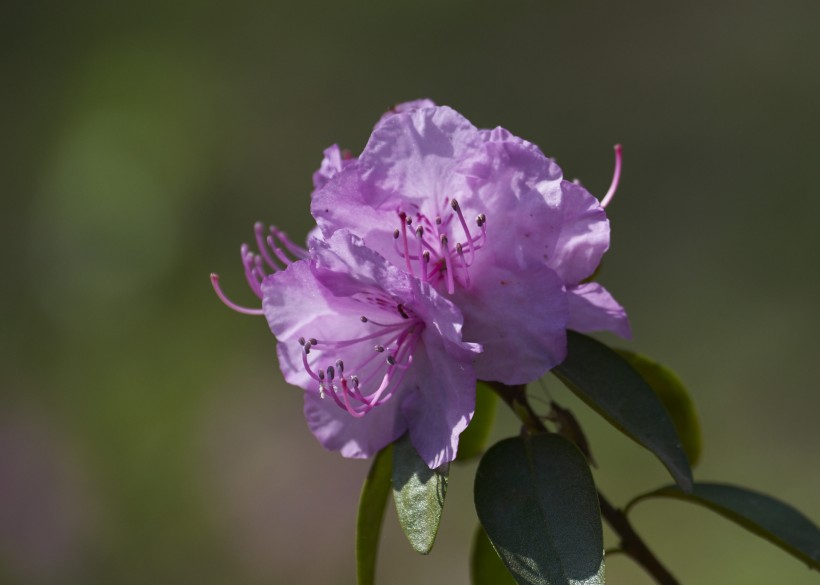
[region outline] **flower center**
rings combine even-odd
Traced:
[[[368,295],[367,300],[379,309],[379,314],[388,315],[384,322],[376,321],[363,315],[359,318],[361,334],[345,339],[323,339],[299,337],[298,342],[303,348],[302,357],[305,370],[311,378],[318,383],[317,392],[322,399],[328,396],[342,409],[358,419],[374,408],[388,401],[400,385],[412,363],[414,350],[424,327],[423,321],[408,307],[384,295]],[[354,364],[346,363],[340,357],[346,354],[353,357]],[[383,311],[388,306],[392,306],[396,312],[392,315]]]
[[[457,199],[446,198],[445,204],[449,203],[450,213],[443,218],[438,214],[432,219],[420,211],[415,213],[415,229],[413,229],[414,218],[399,209],[400,228],[393,231],[396,252],[404,258],[408,272],[415,277],[417,269],[421,281],[436,284],[446,282],[447,293],[454,294],[456,281],[468,288],[471,283],[469,267],[474,263],[476,251],[486,244],[486,217],[484,213],[479,214],[474,222],[481,232],[473,237]],[[451,236],[460,227],[464,238],[460,241],[453,237],[455,244],[451,246]],[[414,237],[407,233],[412,232]]]

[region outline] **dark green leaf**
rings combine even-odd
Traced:
[[[480,524],[475,531],[472,545],[470,573],[472,585],[515,585],[515,581],[496,552]]]
[[[688,491],[692,484],[692,472],[674,425],[662,403],[645,381],[622,357],[605,345],[589,337],[573,331],[568,331],[568,356],[564,362],[553,369],[553,373],[570,389],[618,429],[656,455],[667,468],[672,476],[682,489]]]
[[[574,445],[562,437],[551,433],[503,440],[489,449],[480,462],[475,479],[475,504],[479,519],[498,554],[519,584],[552,585],[588,585],[604,583],[603,537],[597,493],[586,459]]]
[[[478,382],[476,392],[476,404],[474,416],[466,430],[460,435],[457,461],[464,461],[480,455],[484,452],[494,422],[498,401],[498,395],[484,382]]]
[[[627,511],[639,502],[649,498],[662,497],[675,498],[700,504],[735,522],[741,526],[766,539],[807,563],[812,568],[820,570],[820,529],[801,513],[785,503],[766,495],[733,485],[699,482],[694,484],[692,492],[687,495],[675,486],[668,486],[638,497],[629,504]]]
[[[430,469],[411,444],[409,437],[406,435],[393,444],[393,464],[392,475],[393,495],[398,514],[399,522],[413,549],[420,554],[428,554],[432,548],[438,529],[447,489],[449,465],[446,464],[434,470]]]
[[[641,376],[654,391],[663,404],[669,414],[676,429],[688,458],[690,466],[694,467],[699,460],[702,448],[700,426],[695,405],[685,387],[676,374],[666,367],[642,355],[627,350],[617,349],[616,352],[622,356]]]
[[[377,454],[362,488],[357,516],[356,543],[357,581],[358,585],[373,585],[375,578],[375,568],[383,517],[390,488],[390,478],[392,466],[392,446],[388,445]]]

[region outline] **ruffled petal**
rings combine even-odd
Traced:
[[[609,222],[598,200],[581,186],[568,181],[562,181],[560,190],[551,190],[543,194],[547,203],[555,213],[550,232],[551,237],[547,244],[545,254],[547,264],[557,272],[568,286],[577,284],[594,273],[609,245]]]
[[[631,329],[625,310],[604,287],[597,283],[586,283],[568,290],[569,318],[568,328],[581,332],[610,331],[625,339],[632,339]]]

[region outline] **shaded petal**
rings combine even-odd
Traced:
[[[475,410],[475,374],[469,360],[454,359],[450,353],[441,350],[440,342],[424,339],[424,351],[418,351],[414,356],[414,368],[418,373],[412,384],[412,390],[402,404],[403,413],[407,420],[411,442],[431,469],[455,459],[460,434],[467,428]]]
[[[483,350],[474,363],[478,379],[498,381],[509,385],[527,383],[540,377],[564,359],[566,351],[567,302],[561,278],[545,265],[537,265],[526,270],[509,270],[489,262],[482,266],[480,273],[481,282],[469,288],[458,289],[453,299],[465,316],[463,338],[482,344]]]
[[[631,329],[625,310],[604,287],[597,283],[586,283],[568,290],[568,301],[570,314],[568,328],[581,332],[610,331],[625,339],[632,339]]]

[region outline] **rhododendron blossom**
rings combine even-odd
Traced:
[[[480,343],[485,350],[475,361],[478,378],[513,384],[531,382],[562,361],[566,352],[566,328],[584,331],[608,329],[627,337],[630,332],[624,311],[601,285],[582,282],[593,274],[609,244],[609,224],[601,204],[581,186],[563,179],[560,168],[534,145],[500,128],[480,131],[454,110],[421,100],[396,108],[378,122],[363,152],[314,192],[312,212],[325,236],[344,228],[361,236],[367,245],[423,283],[428,283],[452,300],[464,314],[464,339]]]
[[[474,411],[476,378],[471,363],[481,347],[461,340],[462,315],[456,306],[425,283],[396,268],[362,244],[361,239],[339,230],[326,241],[312,240],[310,259],[289,262],[286,269],[263,275],[256,264],[272,266],[273,256],[261,246],[258,257],[242,250],[251,287],[262,296],[262,310],[278,342],[277,349],[280,366],[287,382],[305,389],[305,414],[311,431],[327,449],[338,450],[346,457],[369,457],[408,431],[412,444],[432,469],[455,458],[460,433],[467,427]]]

